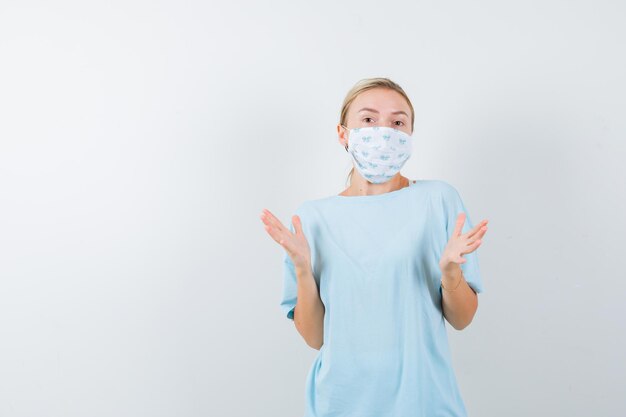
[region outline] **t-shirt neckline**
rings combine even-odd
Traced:
[[[416,185],[417,180],[409,180],[409,185],[400,189],[380,194],[370,195],[348,196],[334,195],[329,198],[333,198],[337,200],[348,201],[361,201],[368,200],[366,201],[387,199],[400,194],[404,192],[412,187]]]

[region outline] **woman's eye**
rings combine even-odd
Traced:
[[[402,124],[400,125],[404,125],[405,124],[401,121],[396,121],[397,124],[398,122]]]
[[[367,121],[369,119],[373,119],[371,117],[367,117],[362,120]]]

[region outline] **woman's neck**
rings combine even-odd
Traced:
[[[361,177],[354,178],[349,187],[340,194],[338,195],[347,196],[359,196],[376,195],[394,191],[410,186],[408,178],[398,175],[386,182],[379,184],[371,183]]]

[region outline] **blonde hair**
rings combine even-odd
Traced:
[[[411,132],[413,131],[415,115],[413,106],[409,98],[403,89],[398,84],[387,78],[379,77],[369,78],[359,80],[348,92],[342,104],[340,116],[340,124],[346,126],[346,121],[349,108],[358,95],[366,91],[376,88],[386,88],[397,92],[405,98],[411,110]],[[346,182],[351,179],[354,170],[353,166],[346,180]]]

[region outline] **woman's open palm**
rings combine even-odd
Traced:
[[[260,217],[264,224],[265,229],[272,238],[284,248],[290,257],[293,263],[296,268],[310,268],[311,263],[310,248],[306,238],[302,230],[302,226],[300,217],[296,215],[292,216],[292,222],[296,233],[293,233],[281,223],[279,219],[274,216],[268,209],[264,209]]]
[[[467,260],[460,255],[471,253],[476,250],[482,242],[482,238],[487,230],[487,220],[483,220],[476,226],[466,233],[461,235],[461,233],[466,217],[465,213],[461,212],[457,217],[456,226],[441,256],[439,264],[442,271],[455,264],[464,264]]]

